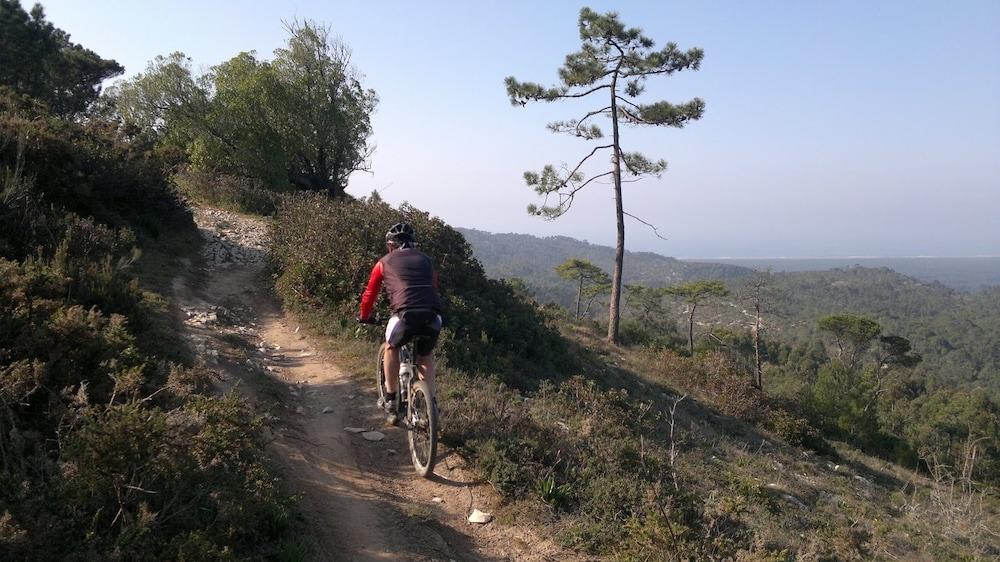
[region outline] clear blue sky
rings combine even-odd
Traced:
[[[684,129],[627,130],[624,147],[667,159],[671,166],[663,177],[625,186],[626,209],[657,225],[670,240],[662,241],[637,222],[627,224],[627,248],[685,257],[733,256],[1000,255],[1000,2],[995,0],[943,2],[898,1],[782,2],[357,2],[306,0],[286,2],[156,2],[51,0],[43,3],[50,20],[82,44],[125,65],[127,74],[138,73],[153,56],[181,49],[205,69],[247,49],[267,56],[286,39],[280,20],[306,17],[331,26],[354,51],[354,62],[382,99],[374,123],[374,174],[354,176],[349,191],[359,196],[377,189],[393,203],[406,200],[456,225],[495,231],[567,235],[609,245],[615,240],[611,188],[593,183],[566,217],[550,223],[527,215],[524,209],[535,197],[521,179],[522,171],[581,157],[588,150],[582,141],[549,133],[544,123],[578,115],[587,103],[511,108],[504,93],[503,77],[552,83],[565,54],[579,47],[576,20],[581,6],[618,11],[626,24],[640,27],[655,40],[705,49],[702,70],[651,81],[646,100],[683,101],[697,95],[707,101],[706,117]]]

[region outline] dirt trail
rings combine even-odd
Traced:
[[[374,388],[360,388],[347,373],[338,368],[281,308],[263,278],[267,229],[265,222],[218,210],[198,209],[195,216],[205,240],[205,268],[197,275],[185,275],[174,280],[174,298],[186,315],[187,334],[194,348],[218,374],[223,389],[235,388],[250,397],[258,411],[272,415],[274,432],[268,451],[281,471],[290,492],[301,494],[299,508],[310,534],[305,539],[316,560],[567,560],[560,549],[528,528],[498,524],[474,525],[466,520],[473,507],[489,512],[499,501],[491,488],[475,481],[458,457],[444,449],[433,479],[417,478],[410,464],[405,431],[386,426],[374,407]],[[349,427],[383,432],[383,441],[367,441],[361,434],[345,431]]]

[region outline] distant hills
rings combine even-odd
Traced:
[[[858,266],[866,268],[888,268],[894,271],[928,283],[936,282],[961,291],[976,291],[991,287],[1000,286],[1000,257],[856,257],[852,258],[733,258],[703,259],[694,261],[719,263],[763,270],[770,269],[776,272],[821,271],[825,270],[851,268]]]
[[[468,228],[457,228],[472,246],[476,256],[483,264],[488,275],[497,278],[520,278],[537,283],[543,281],[564,284],[553,271],[557,265],[570,258],[586,259],[611,273],[614,260],[614,249],[563,236],[541,237],[524,234],[508,233],[496,234]],[[744,278],[752,272],[751,268],[730,264],[692,261],[684,261],[649,252],[626,252],[624,282],[658,287],[696,278],[704,278],[728,280]]]
[[[851,312],[876,318],[888,332],[909,337],[926,360],[918,369],[925,378],[962,386],[982,385],[1000,392],[1000,349],[995,342],[1000,340],[1000,287],[968,293],[943,284],[905,275],[887,267],[867,267],[852,265],[815,271],[775,271],[772,278],[775,293],[771,334],[788,343],[805,341],[814,336],[816,320],[825,315],[840,312]],[[496,234],[470,229],[460,229],[491,278],[520,278],[539,302],[553,302],[569,307],[576,299],[573,285],[555,275],[554,267],[569,258],[586,259],[610,272],[615,250],[566,237],[539,237],[522,234]],[[625,260],[625,283],[657,287],[697,278],[724,280],[734,291],[754,269],[733,264],[680,260],[647,252],[627,252]],[[701,317],[705,325],[730,326],[745,324],[744,304],[733,295],[718,305],[706,307]],[[681,302],[670,302],[670,315],[681,321],[685,307]],[[924,276],[933,272],[926,262],[920,263]],[[839,265],[817,259],[816,265]]]

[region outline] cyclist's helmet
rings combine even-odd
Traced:
[[[386,234],[386,242],[394,242],[401,245],[405,245],[412,244],[415,240],[415,233],[413,227],[407,223],[395,223]]]

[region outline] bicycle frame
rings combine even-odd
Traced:
[[[400,402],[399,407],[399,413],[407,412],[400,420],[406,428],[412,427],[411,417],[408,409],[404,410],[403,406],[404,402],[407,407],[411,403],[413,379],[418,377],[418,368],[414,361],[413,342],[401,346],[399,354],[400,363],[400,368],[398,373]]]

